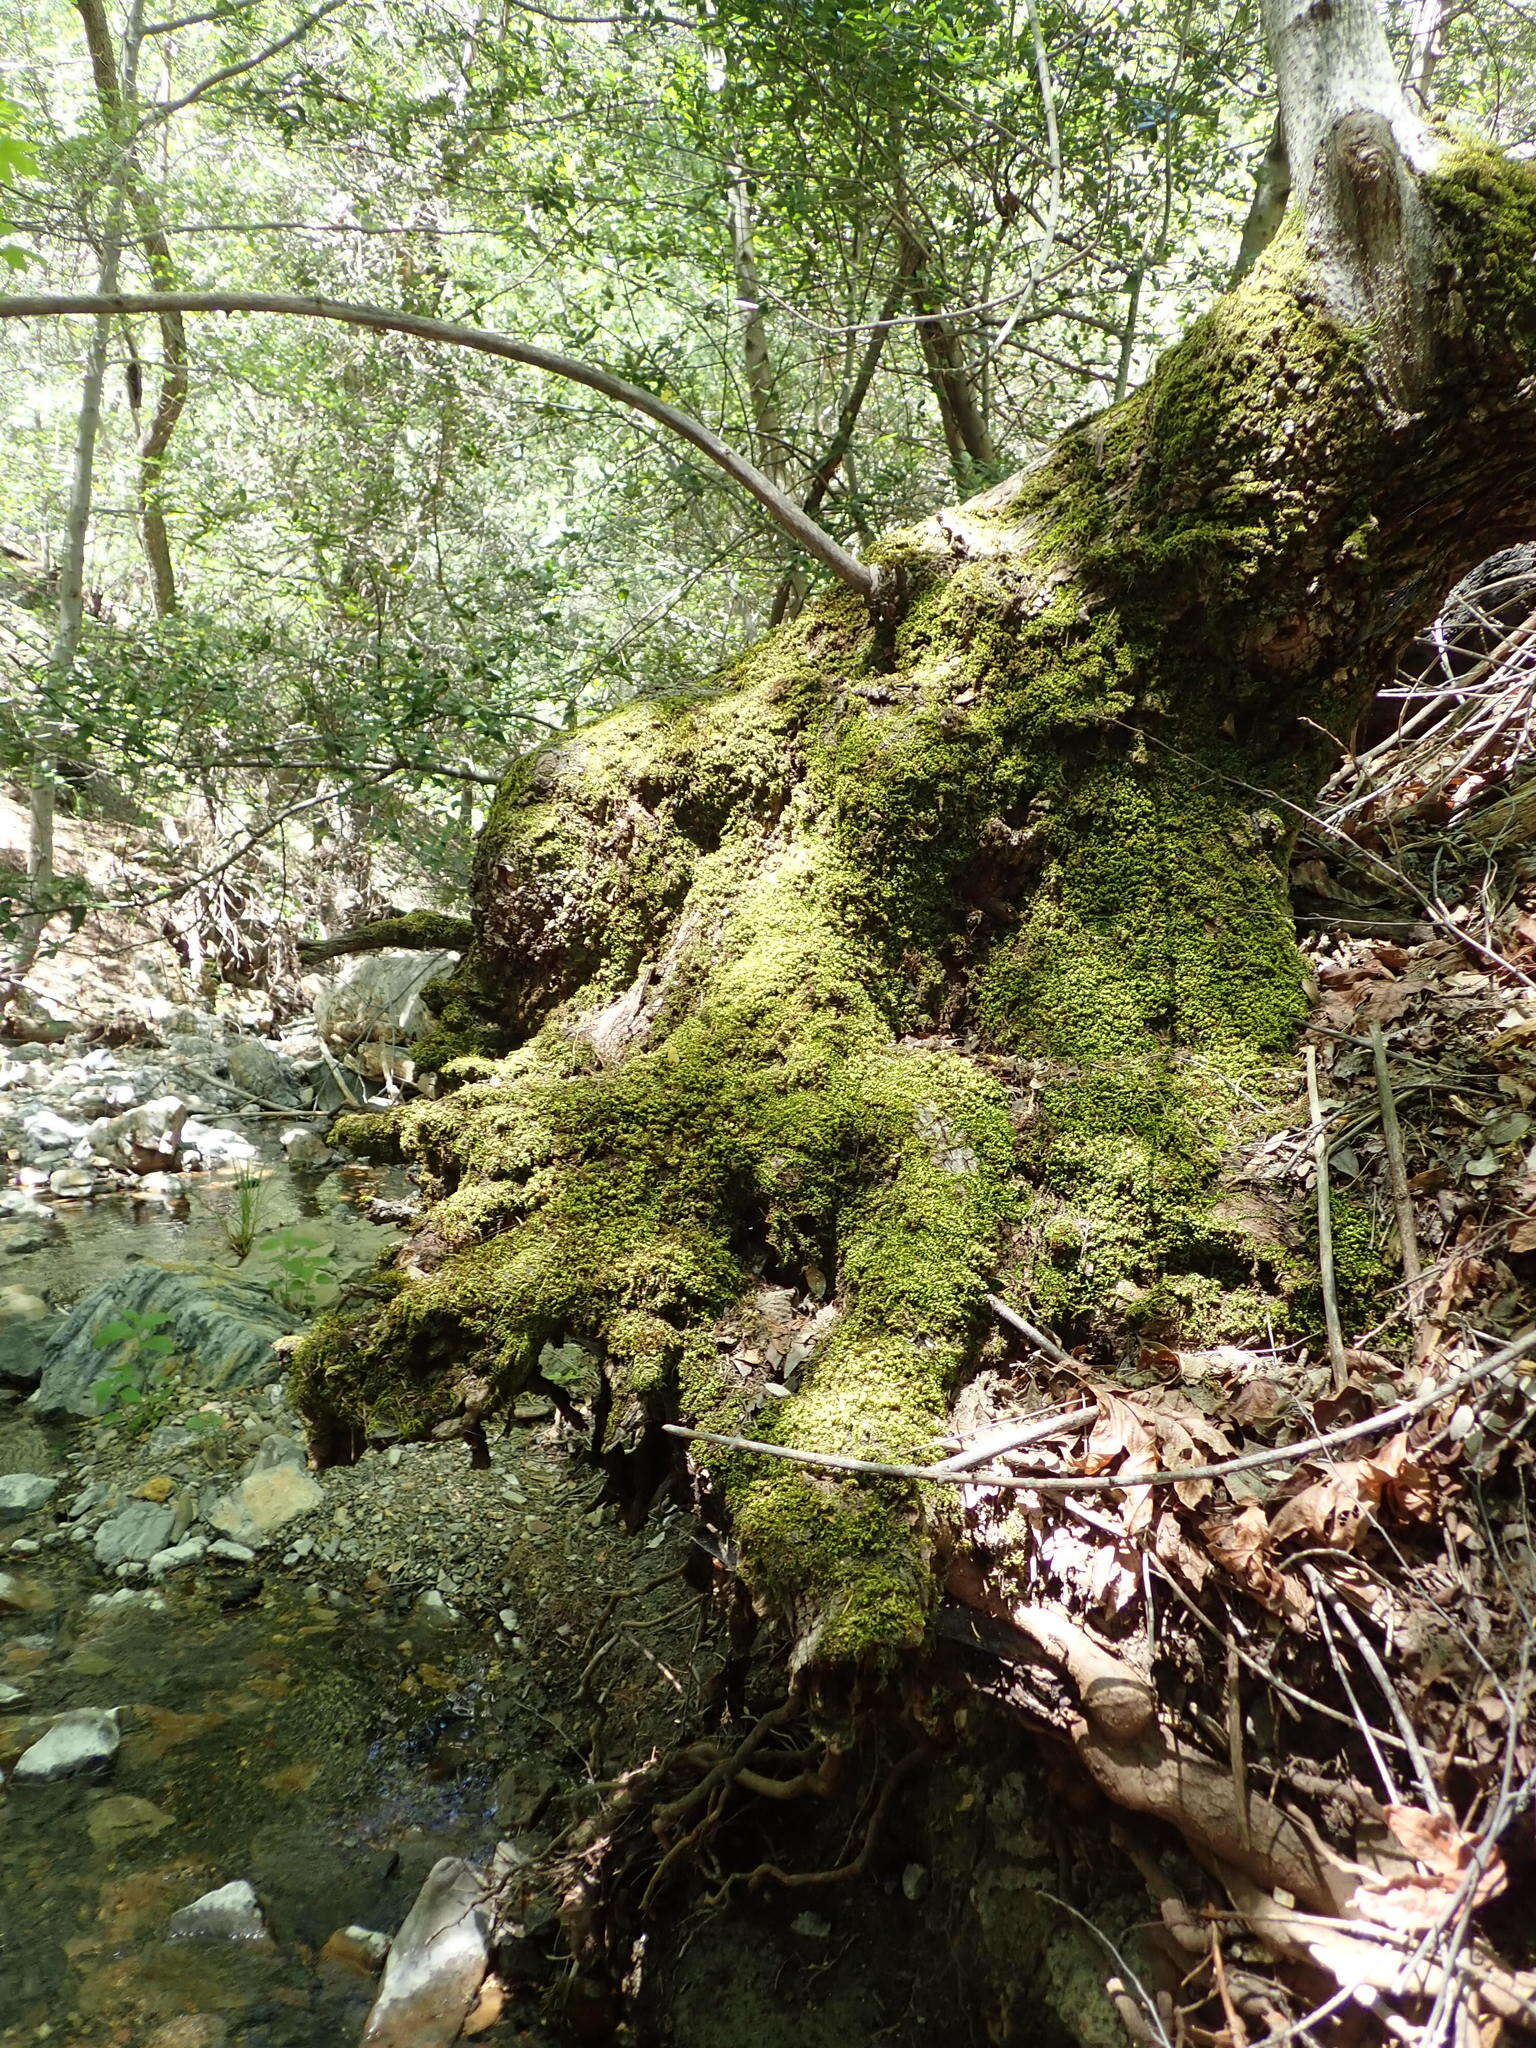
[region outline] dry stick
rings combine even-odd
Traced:
[[[1475,1383],[1501,1374],[1536,1348],[1535,1324],[1496,1353],[1443,1382],[1424,1388],[1418,1395],[1351,1424],[1285,1445],[1255,1450],[1218,1463],[1171,1468],[1127,1477],[1111,1474],[1064,1476],[947,1472],[937,1467],[878,1462],[802,1450],[791,1446],[743,1438],[672,1423],[663,1425],[664,1432],[685,1441],[700,1441],[822,1470],[913,1480],[1034,1492],[1044,1495],[1113,1491],[1226,1477],[1232,1473],[1297,1461],[1400,1425]]]
[[[1319,1261],[1328,1346],[1332,1370],[1334,1395],[1343,1392],[1348,1380],[1348,1367],[1337,1301],[1333,1256],[1333,1241],[1327,1129],[1318,1086],[1316,1048],[1310,1044],[1306,1047],[1306,1073],[1309,1110],[1314,1132],[1313,1147],[1316,1170],[1319,1249]]]
[[[1445,1811],[1445,1802],[1435,1782],[1423,1750],[1397,1691],[1379,1657],[1343,1601],[1338,1600],[1326,1589],[1320,1573],[1310,1565],[1307,1570],[1320,1606],[1326,1601],[1349,1636],[1378,1687],[1401,1734],[1430,1812]]]
[[[986,1298],[987,1304],[998,1318],[1023,1336],[1046,1357],[1073,1370],[1081,1370],[1080,1361],[1073,1358],[1057,1343],[998,1296],[989,1294]]]
[[[1385,1040],[1380,1023],[1371,1023],[1369,1037],[1375,1067],[1388,1171],[1388,1180],[1395,1211],[1410,1320],[1415,1334],[1415,1357],[1423,1359],[1426,1335],[1422,1295],[1422,1265],[1417,1238],[1415,1216],[1407,1175],[1403,1140],[1386,1053]]]
[[[1098,1412],[1097,1403],[1091,1403],[1074,1408],[1053,1410],[1042,1416],[1033,1417],[1016,1427],[1002,1427],[986,1433],[981,1439],[935,1466],[933,1470],[945,1473],[960,1473],[972,1470],[994,1457],[1020,1449],[1053,1435],[1057,1430],[1074,1428],[1093,1418]]]

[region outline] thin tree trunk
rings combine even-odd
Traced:
[[[911,226],[903,221],[900,229],[904,261],[914,311],[920,316],[917,326],[919,343],[938,410],[956,482],[967,493],[997,470],[998,450],[989,429],[953,322],[941,317],[939,306],[927,274],[928,252]]]
[[[77,662],[84,618],[85,565],[92,506],[95,464],[112,317],[103,312],[95,319],[81,389],[71,486],[59,575],[55,631],[49,669],[56,689],[63,691]],[[33,968],[52,914],[49,905],[56,879],[55,817],[58,756],[61,732],[57,717],[46,717],[35,739],[30,779],[28,886],[31,909],[21,921],[13,968],[20,978]],[[124,51],[123,89],[118,94],[115,118],[103,118],[115,152],[107,223],[101,248],[98,291],[110,297],[117,289],[125,214],[125,155],[128,144],[122,125],[124,108],[131,105],[133,68],[136,63],[141,0],[135,0]]]
[[[900,267],[891,285],[877,323],[872,327],[854,376],[845,393],[834,434],[801,503],[807,516],[816,516],[838,472],[849,455],[856,426],[876,374],[893,321],[908,287],[905,269]],[[798,610],[803,597],[803,581],[793,571],[782,579],[771,607],[769,623],[774,627]]]
[[[762,305],[763,294],[756,263],[753,208],[747,166],[733,157],[728,167],[728,206],[733,270],[740,323],[744,367],[758,464],[779,489],[787,490],[793,467],[792,453],[785,441],[777,393],[777,383]]]
[[[184,318],[178,310],[166,309],[158,315],[161,343],[161,374],[153,415],[141,447],[138,492],[141,535],[156,613],[162,618],[178,609],[177,585],[162,501],[166,455],[187,400],[189,386]],[[117,60],[101,0],[75,0],[84,28],[99,109],[109,131],[123,130],[121,173],[126,200],[134,215],[154,288],[161,292],[174,293],[180,281],[159,207],[138,175],[132,136],[125,125],[125,118]]]

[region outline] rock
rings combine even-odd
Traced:
[[[147,1563],[148,1576],[153,1581],[189,1567],[201,1561],[209,1547],[206,1538],[192,1537],[152,1554]]]
[[[76,1709],[59,1716],[40,1739],[30,1746],[17,1761],[13,1775],[17,1782],[48,1782],[65,1777],[103,1772],[110,1765],[121,1743],[116,1710],[85,1709]]]
[[[187,1104],[177,1095],[167,1095],[131,1108],[114,1117],[101,1119],[92,1126],[90,1137],[93,1154],[105,1162],[139,1174],[167,1171],[175,1166],[181,1150],[183,1132],[189,1113]]]
[[[0,1707],[14,1705],[24,1700],[25,1695],[22,1689],[8,1683],[0,1682]]]
[[[53,1605],[52,1599],[45,1588],[19,1579],[9,1572],[0,1571],[0,1612],[33,1613],[40,1614],[47,1613]]]
[[[59,1168],[50,1173],[48,1183],[50,1191],[54,1196],[65,1199],[84,1199],[92,1194],[97,1184],[97,1176],[88,1169],[80,1166],[72,1165]]]
[[[321,1951],[321,1957],[365,1977],[375,1976],[383,1967],[391,1946],[390,1937],[379,1932],[356,1926],[350,1926],[335,1931],[326,1941]]]
[[[319,1132],[311,1128],[296,1127],[282,1133],[280,1141],[289,1164],[295,1168],[308,1169],[319,1168],[329,1164],[333,1156],[331,1149]]]
[[[256,1146],[240,1133],[226,1128],[205,1125],[199,1119],[189,1118],[183,1129],[183,1142],[189,1154],[194,1153],[204,1166],[208,1168],[249,1163],[259,1158]]]
[[[60,1481],[25,1472],[0,1474],[0,1520],[19,1519],[38,1512],[56,1491]]]
[[[250,1472],[233,1491],[218,1498],[204,1513],[204,1519],[220,1534],[252,1550],[262,1547],[280,1527],[320,1505],[325,1497],[322,1486],[310,1473],[298,1466],[287,1463]]]
[[[146,1500],[159,1504],[166,1502],[175,1491],[175,1480],[168,1474],[159,1474],[151,1477],[135,1490],[134,1498]]]
[[[87,1827],[92,1841],[99,1849],[112,1850],[132,1839],[155,1835],[174,1825],[172,1818],[147,1800],[127,1795],[112,1795],[98,1799],[91,1807],[87,1817]]]
[[[141,1176],[132,1191],[135,1197],[174,1203],[187,1199],[187,1184],[179,1175],[157,1170]]]
[[[86,1295],[51,1332],[42,1348],[41,1384],[30,1405],[44,1420],[95,1416],[99,1410],[92,1390],[112,1365],[116,1352],[93,1341],[105,1326],[125,1315],[156,1320],[156,1328],[171,1337],[184,1385],[217,1390],[262,1383],[271,1375],[273,1341],[297,1328],[295,1320],[258,1282],[216,1270],[195,1270],[140,1260],[127,1265]]]
[[[430,1021],[430,1014],[420,998],[421,988],[453,967],[458,956],[452,953],[380,952],[355,961],[334,986],[322,993],[315,1006],[316,1025],[323,1039],[351,1048],[364,1041],[406,1042],[421,1032]]]
[[[209,1892],[172,1914],[165,1928],[165,1940],[204,1939],[243,1943],[270,1944],[270,1937],[254,1891],[248,1881],[236,1880]]]
[[[255,1561],[255,1550],[238,1542],[226,1539],[220,1539],[209,1543],[207,1553],[209,1557],[233,1564],[247,1565]]]
[[[260,1039],[243,1038],[233,1041],[227,1049],[227,1072],[236,1086],[247,1093],[260,1098],[269,1107],[299,1107],[302,1100],[301,1084],[290,1062]]]
[[[483,1874],[460,1858],[444,1858],[434,1865],[390,1950],[382,1984],[363,2035],[364,2048],[452,2048],[488,1971],[491,1922],[488,1884]]]
[[[130,1608],[153,1612],[164,1612],[166,1603],[161,1595],[149,1589],[125,1586],[112,1593],[91,1595],[87,1601],[87,1611],[94,1613]]]
[[[112,1569],[133,1561],[144,1562],[167,1546],[171,1536],[174,1516],[172,1508],[152,1502],[133,1502],[102,1523],[95,1536],[93,1552],[97,1561],[104,1569]]]
[[[16,1538],[10,1545],[10,1552],[13,1556],[24,1557],[40,1554],[43,1545],[39,1540],[28,1538]]]
[[[39,1110],[23,1119],[22,1134],[26,1147],[34,1159],[53,1153],[66,1152],[89,1133],[87,1125],[63,1118],[49,1110]]]

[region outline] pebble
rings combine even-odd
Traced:
[[[240,1543],[226,1538],[221,1538],[208,1543],[206,1555],[232,1564],[247,1565],[255,1561],[256,1550]]]
[[[147,1570],[150,1580],[156,1580],[199,1563],[210,1547],[206,1539],[194,1536],[156,1553],[148,1560]]]

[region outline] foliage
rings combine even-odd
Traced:
[[[175,1339],[165,1330],[166,1312],[125,1309],[97,1329],[91,1341],[96,1348],[119,1354],[92,1386],[92,1395],[100,1414],[138,1434],[156,1425],[166,1414],[172,1397],[175,1368]]]

